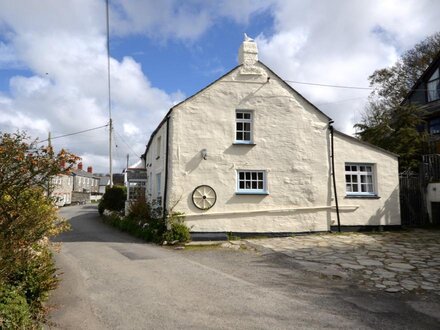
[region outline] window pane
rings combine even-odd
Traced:
[[[240,180],[244,180],[245,176],[244,172],[239,172],[239,178]]]
[[[346,184],[346,190],[347,192],[351,192],[352,190],[352,188],[350,184]]]
[[[368,175],[366,176],[367,180],[366,182],[371,184],[373,182],[372,175]]]
[[[261,180],[262,182],[263,178],[263,172],[259,172],[258,175],[258,180]]]
[[[243,133],[241,132],[237,132],[236,135],[236,140],[238,141],[243,140]]]
[[[355,192],[358,192],[358,185],[353,185],[352,188],[353,186],[353,190],[351,191]]]
[[[254,181],[252,183],[252,189],[257,189],[257,183],[258,182]]]
[[[239,112],[236,113],[236,118],[238,119],[242,119],[243,117],[243,113]]]
[[[265,189],[263,187],[263,183],[264,182],[260,181],[258,183],[258,189]]]
[[[351,178],[352,176],[352,181],[353,183],[357,183],[358,181],[357,175],[352,175]]]
[[[240,181],[239,183],[239,187],[240,189],[244,189],[245,185],[244,181]]]
[[[239,122],[237,124],[237,130],[241,131],[242,129],[243,131],[243,123]]]
[[[243,123],[243,127],[244,129],[242,130],[246,131],[250,131],[250,123]]]
[[[373,193],[373,185],[372,184],[368,184],[367,186],[368,190],[368,192]]]
[[[251,189],[251,186],[250,181],[246,181],[245,184],[246,189]]]
[[[250,141],[250,135],[251,137],[250,132],[245,132],[244,135],[244,139],[242,140],[249,141]]]
[[[366,185],[362,184],[361,185],[361,192],[367,192],[367,190]]]
[[[252,174],[252,180],[257,180],[257,173],[255,172],[250,173]]]
[[[251,173],[249,172],[245,172],[246,178],[246,180],[250,180],[251,178]]]
[[[351,176],[349,175],[345,175],[346,184],[347,183],[351,183]]]
[[[365,166],[360,166],[360,171],[363,172],[365,171]]]
[[[361,183],[366,183],[366,177],[367,176],[363,175],[361,177],[360,175]]]
[[[357,166],[353,165],[351,167],[352,172],[353,171],[357,171]]]
[[[345,171],[350,171],[350,166],[349,165],[345,165]]]
[[[243,113],[243,118],[246,119],[251,119],[251,114],[249,113]]]
[[[366,166],[366,171],[371,172],[372,171],[372,167],[370,166]]]

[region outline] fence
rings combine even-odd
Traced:
[[[426,178],[422,175],[414,173],[403,173],[399,175],[400,187],[400,197],[401,215],[402,225],[407,226],[421,226],[429,224],[429,218],[427,209],[425,189],[426,185]]]

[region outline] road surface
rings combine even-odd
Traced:
[[[55,240],[62,242],[61,252],[56,255],[57,265],[61,273],[62,284],[52,295],[49,303],[56,307],[51,314],[52,325],[46,327],[52,329],[305,329],[333,328],[342,329],[436,329],[440,328],[438,296],[405,296],[363,291],[342,280],[315,277],[295,268],[288,258],[275,254],[260,255],[254,251],[213,248],[190,249],[178,251],[145,243],[102,223],[95,205],[66,207],[60,210],[61,215],[70,219],[73,230],[60,236]]]

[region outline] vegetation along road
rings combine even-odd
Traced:
[[[63,207],[60,214],[70,219],[73,230],[60,236],[57,240],[63,243],[61,251],[55,258],[62,274],[61,286],[53,293],[50,303],[56,307],[51,314],[52,329],[296,329],[300,328],[401,329],[439,329],[438,296],[409,294],[405,295],[363,291],[345,280],[322,277],[297,269],[292,259],[275,252],[263,254],[250,250],[237,250],[225,248],[189,248],[179,251],[144,243],[102,223],[94,205]]]

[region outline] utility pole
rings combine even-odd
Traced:
[[[113,125],[112,121],[111,102],[111,92],[110,69],[110,45],[109,22],[109,0],[106,0],[106,19],[107,41],[107,67],[108,89],[108,100],[109,122],[109,161],[110,187],[113,187],[113,181],[112,160],[112,131]]]
[[[126,157],[126,169],[128,169],[129,165],[129,154],[127,154]]]

